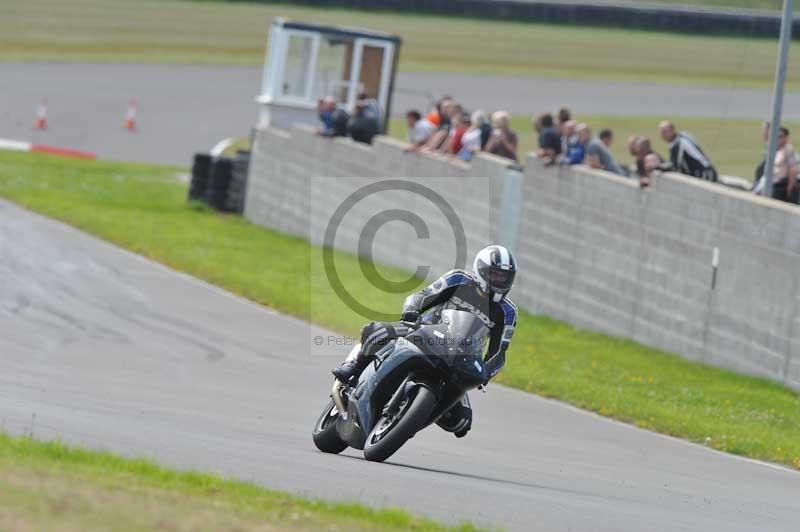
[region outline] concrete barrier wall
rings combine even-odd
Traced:
[[[581,327],[625,337],[698,361],[778,381],[800,390],[800,313],[797,277],[800,272],[800,217],[797,208],[669,173],[655,179],[650,189],[642,190],[633,181],[583,167],[543,168],[534,157],[527,161],[523,180],[505,159],[482,154],[470,165],[403,152],[404,143],[378,136],[373,148],[344,139],[324,139],[303,128],[287,131],[263,129],[256,132],[244,215],[254,222],[321,244],[327,222],[349,193],[366,183],[401,177],[429,186],[454,206],[465,227],[469,255],[493,240],[505,243],[516,252],[521,269],[513,296],[523,309],[561,319]],[[419,264],[431,264],[431,275],[453,267],[454,243],[443,238],[424,242],[406,228],[394,227],[375,249],[376,260],[413,271]],[[355,210],[343,222],[334,247],[355,253],[368,213]],[[386,205],[411,210],[433,225],[432,233],[447,234],[446,221],[432,218],[430,203],[410,201],[400,193]],[[720,257],[715,282],[712,261],[715,247]]]
[[[244,215],[253,222],[304,238],[318,245],[323,245],[325,231],[336,209],[356,190],[371,183],[399,178],[421,184],[440,196],[457,214],[466,236],[466,258],[471,262],[471,257],[488,242],[498,240],[501,222],[497,214],[509,161],[489,155],[479,155],[473,164],[453,163],[443,158],[404,153],[405,144],[386,137],[377,137],[372,147],[346,138],[329,139],[316,136],[311,130],[299,127],[289,132],[272,128],[257,129],[251,156],[251,169]],[[375,241],[374,256],[377,261],[413,271],[420,265],[429,265],[432,275],[457,267],[464,268],[467,263],[455,264],[456,242],[450,224],[433,203],[409,192],[391,190],[380,195],[381,208],[355,207],[344,217],[337,233],[335,247],[357,254],[360,235],[371,216],[378,210],[401,207],[418,215],[429,225],[431,238],[420,240],[406,224],[387,224]]]
[[[581,327],[630,338],[701,362],[775,380],[800,390],[800,366],[797,277],[800,270],[800,212],[794,207],[674,174],[657,177],[649,190],[640,190],[632,181],[582,167],[545,169],[534,159],[529,159],[526,171],[518,257],[523,273],[515,293],[521,305],[528,310],[562,319]],[[717,247],[719,263],[715,278],[712,261]]]

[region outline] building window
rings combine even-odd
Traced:
[[[288,43],[281,95],[297,98],[306,98],[311,80],[309,76],[312,58],[313,38],[310,36],[289,34],[288,39]]]
[[[348,101],[348,91],[350,83],[350,72],[353,48],[353,39],[323,35],[319,48],[312,96],[316,100],[328,96],[333,96],[340,104]]]

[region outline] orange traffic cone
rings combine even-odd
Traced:
[[[125,129],[132,132],[136,130],[136,101],[132,99],[129,103],[124,124]]]
[[[48,125],[47,120],[47,104],[46,100],[42,100],[39,105],[37,109],[36,119],[34,124],[36,129],[41,130],[46,130]]]

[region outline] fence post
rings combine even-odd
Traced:
[[[500,208],[501,208],[497,238],[498,242],[513,251],[517,250],[518,237],[522,207],[522,188],[524,176],[521,166],[517,164],[512,164],[507,167],[507,171],[503,177],[503,184]]]

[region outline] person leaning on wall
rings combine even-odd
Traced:
[[[562,152],[561,138],[558,130],[555,126],[554,120],[552,114],[548,113],[544,113],[535,119],[533,126],[538,135],[538,144],[537,157],[546,165],[550,165],[554,163],[557,158]]]
[[[422,118],[421,113],[416,110],[412,109],[406,112],[408,135],[408,141],[410,145],[404,150],[408,152],[420,150],[435,132],[438,128],[426,118]]]
[[[439,151],[449,136],[452,123],[452,118],[463,111],[460,105],[451,99],[444,99],[439,103],[438,120],[438,129],[429,139],[421,150],[428,151]]]
[[[343,136],[347,136],[347,125],[350,118],[349,114],[343,109],[337,106],[337,102],[333,96],[328,96],[318,101],[318,114],[322,127],[317,130],[318,135],[330,137]]]
[[[379,114],[375,107],[372,100],[368,98],[361,98],[356,102],[354,112],[348,123],[348,133],[353,140],[364,143],[371,144],[373,137],[379,132]]]
[[[492,133],[485,147],[485,151],[512,160],[517,161],[517,154],[518,138],[516,133],[510,127],[511,118],[509,112],[500,110],[493,113],[491,118],[493,129]]]
[[[773,177],[772,198],[789,203],[798,203],[798,188],[797,184],[798,170],[798,156],[790,141],[790,133],[788,129],[780,126],[777,141],[777,148],[773,164]],[[759,195],[763,189],[765,176],[762,174],[753,191]]]
[[[619,165],[613,156],[610,149],[613,142],[613,132],[609,129],[602,129],[597,137],[592,137],[586,146],[586,152],[585,161],[591,168],[600,169],[622,176],[629,176],[623,167]]]
[[[629,152],[634,156],[635,164],[635,170],[634,174],[638,178],[640,187],[645,188],[649,187],[651,178],[656,169],[666,171],[670,169],[671,165],[665,162],[664,158],[659,154],[653,150],[650,139],[636,134],[628,139],[628,144]]]
[[[669,145],[670,159],[673,170],[692,177],[709,181],[716,182],[718,177],[717,171],[696,140],[686,132],[678,132],[674,124],[666,120],[659,123],[659,131],[662,139]]]

